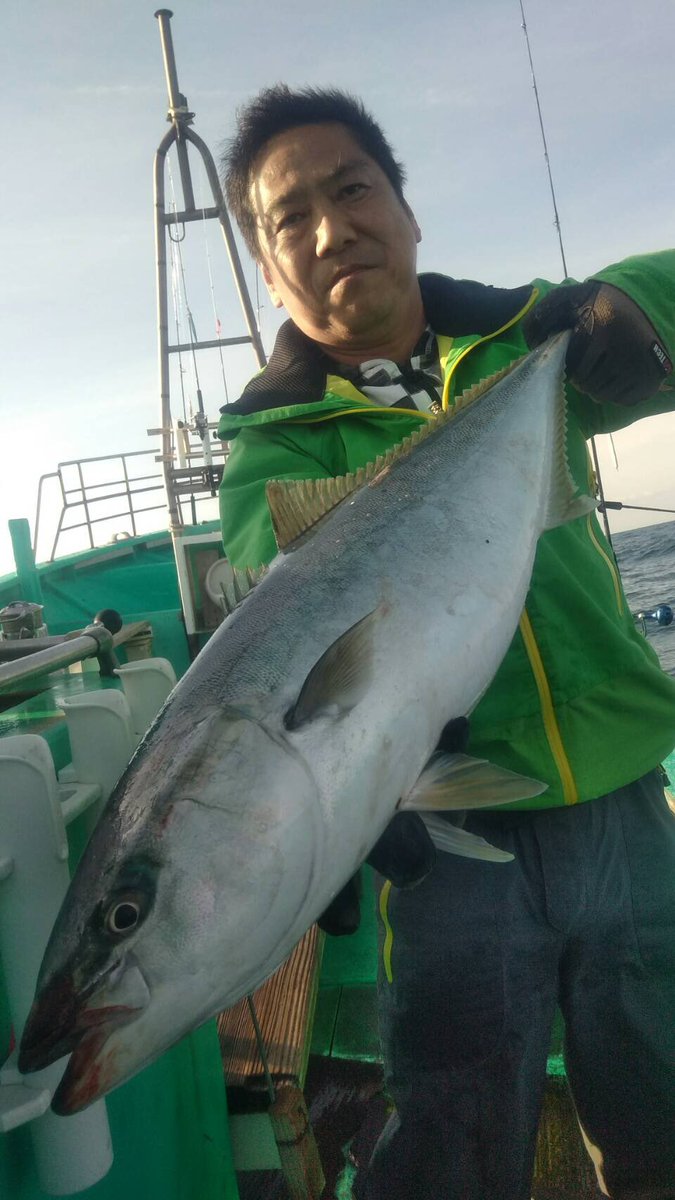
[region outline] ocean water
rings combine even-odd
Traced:
[[[612,538],[625,592],[632,612],[653,610],[660,604],[669,604],[675,613],[675,520],[616,534]],[[675,675],[675,621],[669,626],[659,627],[655,621],[646,621],[647,637],[658,655],[662,665],[669,674]]]

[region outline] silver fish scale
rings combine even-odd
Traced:
[[[387,597],[387,592],[401,593],[403,580],[415,577],[411,600],[418,589],[440,590],[442,577],[454,568],[447,550],[468,539],[474,544],[480,523],[482,491],[490,489],[491,477],[485,463],[497,467],[514,414],[541,366],[536,353],[454,418],[437,429],[385,471],[375,483],[367,485],[341,503],[300,546],[279,556],[269,573],[213,636],[208,653],[199,657],[175,695],[188,705],[192,694],[231,703],[256,693],[272,691],[286,680],[292,662],[294,675],[310,667],[333,640]],[[516,505],[500,522],[491,517],[490,526],[502,531],[517,517]],[[478,465],[485,474],[479,489],[472,486]],[[465,498],[475,491],[475,505],[467,512]],[[515,467],[506,471],[513,489]],[[543,451],[544,427],[538,450]]]

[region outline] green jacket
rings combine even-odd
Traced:
[[[633,781],[659,763],[675,745],[675,680],[662,672],[654,651],[633,625],[612,553],[594,514],[542,535],[539,544],[527,604],[512,643],[494,681],[471,716],[470,752],[549,783],[546,793],[515,807],[557,806],[590,799]],[[349,382],[331,373],[331,362],[289,321],[281,329],[269,366],[248,385],[240,400],[223,410],[218,436],[232,442],[220,492],[223,542],[233,565],[254,567],[273,558],[276,548],[265,497],[267,479],[303,479],[345,474],[365,464],[430,418],[419,411],[376,406]],[[463,390],[505,366],[526,351],[521,318],[552,285],[542,280],[518,289],[499,289],[436,275],[420,276],[426,316],[437,337],[450,404]],[[675,352],[675,250],[626,260],[594,275],[630,294],[651,319],[673,359]],[[669,386],[637,410],[595,403],[568,385],[568,454],[573,475],[580,487],[591,491],[593,483],[586,439],[595,433],[618,430],[638,417],[675,409],[675,391],[669,377]]]

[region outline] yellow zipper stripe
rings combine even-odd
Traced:
[[[328,414],[315,417],[304,417],[288,420],[287,424],[299,424],[320,423],[348,415],[361,414],[365,412],[394,416],[401,413],[421,418],[426,421],[434,420],[434,414],[415,409],[411,410],[400,407],[391,408],[374,405],[362,404],[358,408],[337,410]]]
[[[338,375],[328,373],[326,379],[326,391],[330,392],[341,397],[343,399],[359,402],[367,399],[364,395],[355,385],[352,381]]]
[[[527,610],[524,608],[519,624],[525,647],[538,690],[546,736],[562,783],[565,804],[571,805],[578,802],[579,796],[572,770],[566,755],[556,717],[549,685],[538,646],[534,634]]]
[[[424,420],[429,421],[434,419],[434,415],[423,410],[374,405],[368,404],[364,395],[364,403],[355,408],[340,410],[318,417],[290,419],[289,424],[317,423],[349,415],[354,415],[366,411],[392,415],[403,413],[420,417]],[[539,290],[535,288],[524,307],[504,325],[488,335],[482,337],[467,347],[458,357],[445,380],[442,396],[442,408],[447,411],[449,404],[449,387],[458,365],[469,352],[479,345],[501,334],[517,323],[530,309],[539,296]],[[339,376],[329,375],[326,382],[327,389],[344,398],[354,400],[363,395],[351,382]],[[454,339],[446,335],[436,335],[441,367],[444,372]]]
[[[587,527],[589,536],[598,553],[603,558],[609,569],[613,582],[619,615],[623,615],[623,598],[617,570],[615,564],[598,540],[592,524],[591,514],[587,515]]]
[[[379,911],[385,930],[385,938],[383,948],[383,962],[385,973],[388,983],[393,983],[393,975],[391,963],[391,958],[393,943],[393,932],[389,921],[387,908],[390,893],[392,885],[390,880],[386,880],[381,891],[379,901]]]
[[[478,346],[496,337],[513,326],[526,314],[539,297],[539,290],[535,287],[527,302],[517,314],[505,324],[490,334],[482,337],[465,348],[458,356],[451,368],[445,380],[442,396],[442,406],[444,411],[448,410],[449,402],[450,385],[458,366],[469,353]]]
[[[445,335],[437,334],[436,338],[442,375],[445,373],[447,360],[455,338]]]

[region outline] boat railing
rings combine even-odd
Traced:
[[[118,666],[114,654],[116,648],[151,632],[151,627],[147,621],[139,621],[120,626],[114,634],[99,619],[81,630],[59,637],[44,637],[0,641],[0,708],[2,704],[2,693],[4,689],[26,684],[35,679],[40,679],[52,671],[60,670],[93,657],[97,657],[101,675],[111,677]]]
[[[66,535],[84,530],[87,548],[92,549],[97,545],[95,528],[111,522],[123,520],[131,527],[124,532],[128,536],[136,536],[139,531],[138,519],[141,514],[166,507],[161,497],[155,503],[147,503],[153,498],[162,496],[163,480],[152,462],[157,451],[153,449],[60,462],[56,471],[43,475],[39,480],[33,550],[38,561],[53,561]],[[49,552],[43,553],[49,533],[45,531],[47,516],[54,514],[54,490],[49,481],[56,481],[57,496],[56,505],[60,507]]]
[[[33,547],[36,562],[51,562],[61,553],[66,539],[76,537],[79,549],[90,549],[124,538],[137,536],[163,526],[164,522],[147,516],[167,509],[163,458],[154,447],[146,450],[75,459],[59,463],[55,471],[42,475],[39,481]],[[216,496],[227,448],[218,441],[214,442],[207,463],[201,442],[195,443],[192,429],[182,426],[174,431],[175,452],[171,471],[179,498],[179,512],[187,523],[197,523],[197,505]],[[183,516],[182,505],[187,505],[187,511]]]

